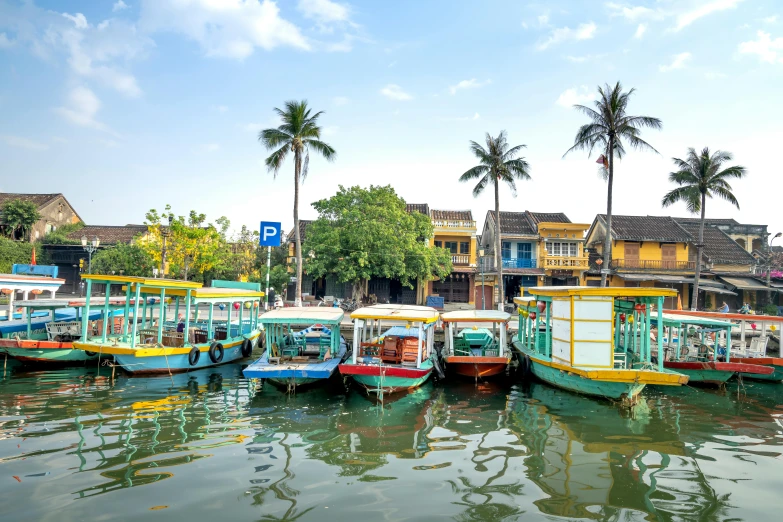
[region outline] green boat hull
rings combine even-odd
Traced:
[[[381,389],[384,393],[391,393],[419,387],[429,378],[432,372],[428,372],[425,376],[418,378],[397,377],[383,376],[385,377],[362,375],[352,375],[353,380],[363,387],[369,392],[376,392]]]
[[[697,384],[716,385],[722,385],[732,378],[735,372],[716,370],[712,369],[696,370],[677,368],[676,372],[688,376],[689,380],[689,384],[693,383]]]
[[[329,379],[315,378],[293,377],[287,378],[268,378],[267,380],[273,384],[279,387],[285,388],[292,384],[298,387],[309,385],[320,382],[321,383],[325,382]]]
[[[754,374],[740,373],[739,375],[744,379],[748,379],[757,381],[774,382],[779,382],[783,381],[783,366],[767,365],[763,365],[774,369],[773,373],[768,375]]]
[[[42,350],[23,348],[5,348],[4,351],[11,357],[27,363],[54,363],[58,364],[81,363],[88,361],[94,361],[99,359],[99,355],[88,355],[87,352],[70,348],[58,349],[40,349]],[[111,357],[105,355],[103,357]]]
[[[538,363],[530,358],[530,369],[533,375],[545,382],[564,389],[581,394],[618,400],[634,400],[646,385],[640,384],[600,381],[594,381],[583,377],[558,370]]]

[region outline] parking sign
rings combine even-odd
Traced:
[[[260,240],[259,242],[260,246],[273,247],[279,247],[281,244],[281,223],[277,222],[260,222]]]

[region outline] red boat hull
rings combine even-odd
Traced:
[[[445,360],[447,367],[459,375],[471,378],[487,378],[498,375],[504,372],[508,363],[508,359],[504,357],[459,356],[447,356]]]
[[[741,362],[721,362],[717,361],[697,362],[680,362],[666,361],[663,367],[676,370],[678,369],[691,370],[710,370],[769,375],[773,373],[774,369],[770,367],[757,364],[749,364]]]

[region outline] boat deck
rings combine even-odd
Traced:
[[[347,353],[344,343],[336,356],[327,360],[313,358],[309,361],[303,361],[299,362],[291,360],[278,362],[270,362],[268,350],[263,356],[243,370],[244,376],[248,378],[299,378],[326,379],[332,376]]]

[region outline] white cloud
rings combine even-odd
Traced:
[[[783,63],[783,37],[772,39],[770,34],[760,30],[757,33],[757,40],[740,43],[738,50],[740,54],[744,54],[757,55],[761,61],[769,63]]]
[[[220,150],[220,145],[216,143],[207,143],[209,144],[205,144],[201,147],[204,152],[215,152],[219,150]]]
[[[399,85],[393,84],[388,84],[380,90],[380,93],[386,97],[393,100],[403,101],[407,101],[413,98],[410,94],[404,91]]]
[[[766,24],[773,24],[777,23],[778,19],[778,15],[772,15],[762,19],[761,21]]]
[[[673,59],[671,63],[667,65],[660,65],[658,69],[662,72],[668,72],[670,71],[684,69],[686,64],[692,57],[691,53],[687,52],[683,52],[673,56]]]
[[[639,24],[635,32],[634,37],[634,38],[641,39],[642,37],[645,33],[647,28],[647,24]]]
[[[546,39],[538,43],[535,47],[539,50],[544,50],[553,45],[566,40],[586,40],[594,37],[597,26],[592,22],[581,24],[574,30],[568,27],[558,28],[554,29]]]
[[[333,104],[337,106],[342,106],[347,105],[350,101],[351,100],[347,97],[343,96],[337,96],[332,99]]]
[[[691,10],[682,13],[677,16],[676,24],[673,30],[678,31],[686,27],[699,19],[716,12],[735,8],[735,7],[744,0],[714,0],[702,4]]]
[[[58,113],[73,124],[106,132],[113,133],[105,124],[96,120],[95,117],[101,106],[101,102],[93,92],[89,88],[83,87],[76,87],[69,92],[67,105],[56,109]]]
[[[88,25],[86,18],[82,13],[78,13],[75,15],[71,15],[67,13],[63,13],[62,16],[72,21],[77,29],[87,29]]]
[[[1,32],[0,35],[0,49],[13,47],[12,46],[16,43],[14,41],[9,39],[5,32]]]
[[[557,100],[556,104],[567,108],[571,108],[575,105],[581,105],[593,100],[596,98],[596,94],[590,91],[588,87],[583,85],[578,88],[572,88],[568,89],[562,93]]]
[[[541,27],[545,27],[548,25],[549,21],[549,15],[547,14],[542,14],[537,17],[538,25]]]
[[[642,6],[631,6],[610,2],[605,5],[611,12],[611,16],[621,16],[631,22],[635,22],[639,20],[659,18],[663,15],[658,11]]]
[[[46,150],[50,147],[48,145],[25,138],[9,135],[0,135],[0,141],[5,143],[7,145],[13,147],[39,151]]]
[[[169,31],[183,34],[200,44],[207,56],[224,57],[236,59],[243,59],[249,56],[258,48],[269,50],[282,46],[306,50],[311,50],[311,45],[302,34],[297,26],[281,17],[279,8],[275,2],[271,0],[143,0],[141,22],[144,28],[150,31]]]
[[[459,90],[472,89],[479,88],[491,84],[491,80],[480,81],[474,78],[468,80],[463,80],[459,82],[455,85],[449,87],[449,91],[452,95],[456,94]]]
[[[345,5],[327,0],[299,0],[298,5],[298,10],[307,18],[314,19],[321,23],[326,24],[337,22],[345,22],[349,20],[350,14],[350,9]]]
[[[113,12],[117,12],[126,9],[130,8],[129,7],[123,0],[118,0],[113,6],[112,10]]]

